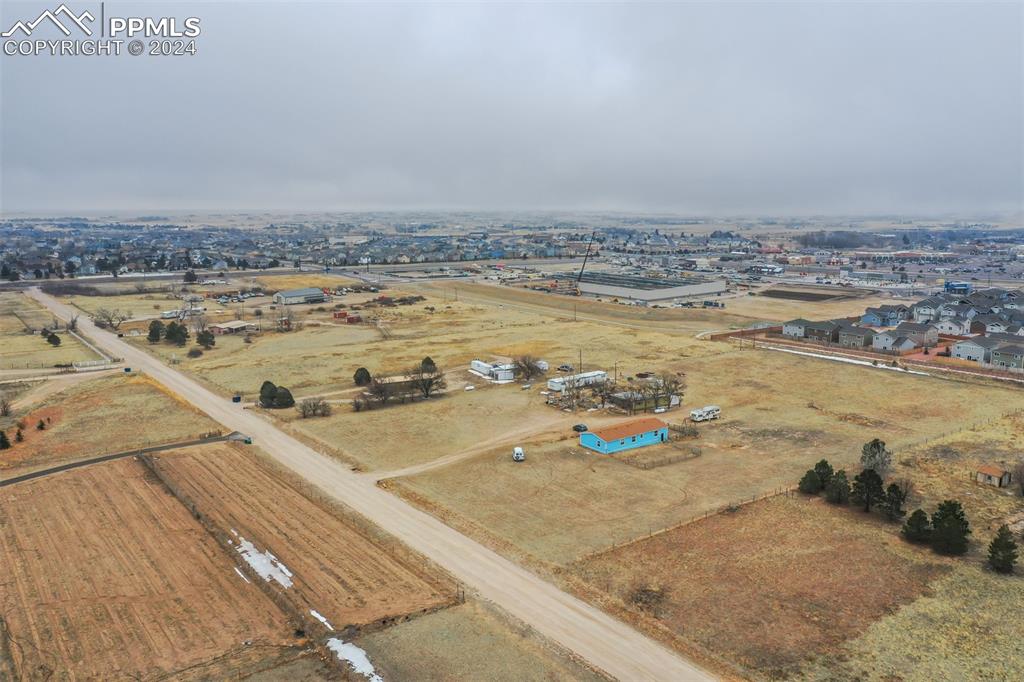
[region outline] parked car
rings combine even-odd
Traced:
[[[576,424],[572,427],[574,431],[580,433],[588,431],[588,427],[584,424],[580,423],[581,424]]]
[[[558,371],[563,372],[571,372],[575,369],[572,365],[568,364],[563,364],[558,367]]]

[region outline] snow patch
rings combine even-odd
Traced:
[[[353,671],[360,674],[371,682],[383,682],[383,678],[376,672],[365,651],[352,643],[347,643],[337,638],[331,638],[326,643],[327,647],[337,655],[338,659],[346,662]]]
[[[885,364],[880,359],[879,364],[874,364],[870,361],[866,360],[862,360],[846,357],[806,352],[772,346],[761,346],[762,348],[809,357],[811,357],[864,366],[910,374],[924,376],[930,376],[927,372],[912,370],[902,367],[895,367]]]
[[[310,614],[332,632],[334,629],[330,622],[321,614],[318,611],[311,609]]]
[[[238,535],[239,544],[236,549],[255,572],[267,581],[274,580],[287,589],[292,587],[292,572],[269,551],[260,552],[253,543]]]

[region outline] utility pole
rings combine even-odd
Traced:
[[[582,373],[583,371],[582,354],[582,348],[580,348],[579,351],[579,358],[578,373]]]

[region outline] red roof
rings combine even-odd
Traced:
[[[977,471],[980,473],[997,478],[1000,478],[1008,472],[1001,468],[989,465],[983,465],[978,467]]]
[[[642,434],[643,433],[654,431],[667,427],[667,424],[660,419],[651,417],[647,417],[619,423],[599,429],[594,430],[592,433],[605,442],[609,442]]]

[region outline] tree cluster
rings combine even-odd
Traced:
[[[929,544],[937,553],[952,556],[965,554],[968,548],[968,539],[971,534],[970,526],[961,504],[954,500],[944,500],[930,517],[921,509],[915,510],[904,525],[902,531],[903,535],[908,541],[919,544]]]
[[[394,400],[398,400],[404,403],[417,397],[427,399],[448,386],[443,372],[430,357],[426,357],[419,364],[408,370],[403,378],[397,379],[380,374],[372,374],[363,366],[354,373],[354,381],[357,385],[365,388],[364,396],[352,400],[353,409],[357,412],[372,408],[373,406],[384,407]]]
[[[150,323],[147,336],[147,340],[151,343],[158,343],[162,339],[179,346],[183,346],[187,343],[188,337],[188,330],[185,324],[173,321],[165,325],[159,320],[154,320]]]
[[[264,381],[260,390],[260,398],[259,403],[261,407],[272,409],[280,409],[289,408],[295,406],[295,401],[291,393],[287,388],[277,386],[269,381]]]

